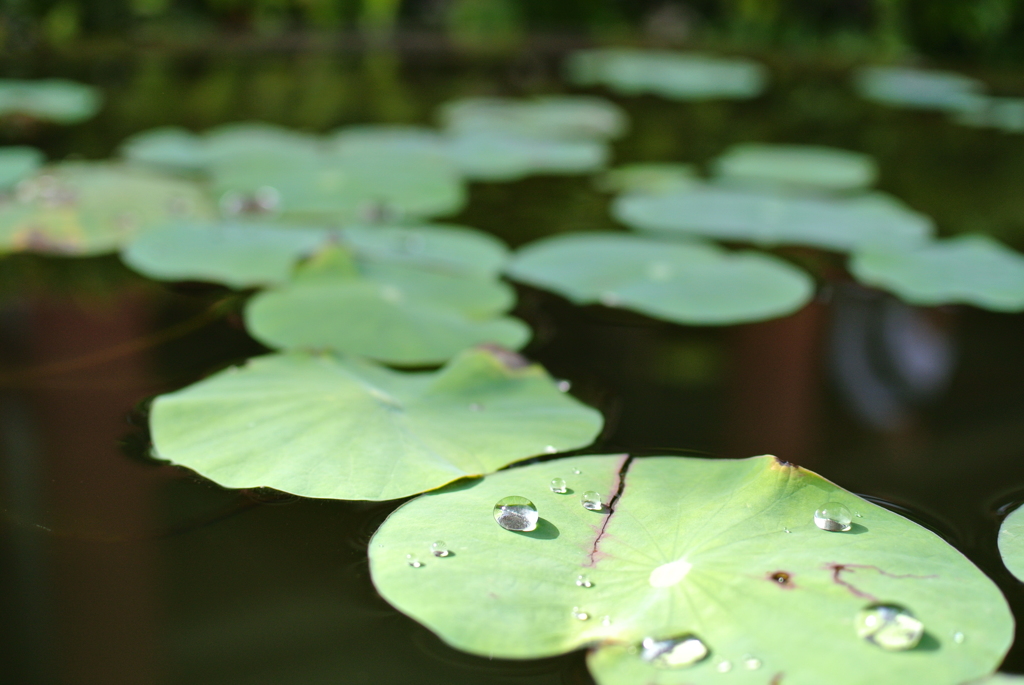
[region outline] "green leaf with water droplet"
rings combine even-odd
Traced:
[[[929,218],[910,209],[894,198],[878,193],[849,198],[805,196],[755,190],[702,185],[672,193],[653,195],[638,194],[621,196],[612,204],[612,212],[616,219],[635,229],[667,236],[694,236],[767,245],[804,245],[842,252],[868,247],[918,245],[931,236],[934,226]]]
[[[150,421],[156,453],[163,459],[188,467],[226,487],[243,488],[265,486],[307,497],[379,500],[399,498],[436,488],[457,479],[491,472],[512,462],[545,452],[549,444],[559,450],[575,449],[591,442],[602,426],[600,414],[559,391],[545,371],[509,352],[472,348],[438,371],[418,373],[396,372],[359,358],[297,353],[256,357],[243,368],[224,371],[182,390],[155,399]],[[436,536],[414,551],[423,556]]]
[[[849,269],[862,283],[889,290],[912,304],[930,306],[953,303],[962,303],[999,311],[1014,312],[1024,310],[1024,257],[988,236],[980,235],[964,235],[928,243],[914,249],[860,251],[851,257]]]
[[[0,79],[0,117],[11,116],[23,116],[64,125],[78,123],[94,116],[98,111],[102,103],[102,96],[96,88],[73,81],[57,79],[20,80],[14,79]]]
[[[1000,527],[998,539],[998,547],[1004,563],[1008,570],[1019,580],[1024,581],[1024,507],[1018,507],[1005,518]]]
[[[954,685],[992,672],[1013,640],[1013,617],[997,586],[963,556],[935,534],[898,515],[866,501],[812,473],[769,456],[735,460],[659,457],[588,456],[568,458],[506,470],[475,482],[455,484],[403,504],[380,528],[368,545],[373,583],[384,598],[459,649],[500,658],[536,658],[592,646],[588,664],[599,685],[713,685],[721,682],[860,685],[866,682]],[[925,634],[917,648],[889,652],[857,636],[855,620],[860,611],[875,602],[899,603],[924,623]],[[697,635],[710,653],[691,667],[665,668],[643,659],[642,641],[683,637]],[[534,502],[541,518],[534,533],[505,531],[492,520],[493,503],[513,494]],[[813,513],[825,501],[837,502],[856,513],[850,532],[827,532],[814,525]],[[412,570],[404,562],[406,554],[422,550],[434,539],[444,538],[452,554]],[[607,506],[601,511],[584,510],[578,497],[586,490],[601,492]],[[564,478],[572,492],[558,495],[548,485],[553,477]],[[584,573],[591,587],[574,582]]]
[[[577,233],[544,239],[519,250],[507,270],[510,276],[525,283],[552,290],[579,304],[598,303],[630,309],[673,322],[696,325],[720,325],[767,319],[792,313],[807,303],[813,294],[813,282],[804,272],[775,257],[755,252],[729,252],[708,243],[665,242],[622,233]]]
[[[852,151],[821,146],[805,145],[775,145],[755,143],[745,143],[731,147],[711,164],[715,176],[724,182],[754,186],[770,187],[774,185],[833,191],[848,191],[862,189],[874,184],[878,173],[877,166],[870,156]]]
[[[213,216],[214,211],[206,196],[197,185],[183,180],[145,172],[119,165],[88,162],[70,162],[53,166],[22,182],[15,197],[0,200],[0,251],[27,250],[68,254],[96,254],[115,251],[139,234],[173,219],[201,219]]]

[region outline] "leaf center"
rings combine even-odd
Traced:
[[[652,587],[658,588],[669,587],[678,583],[687,575],[692,568],[692,564],[683,559],[675,560],[657,567],[650,573],[649,582]]]

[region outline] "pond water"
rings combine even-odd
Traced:
[[[384,602],[371,586],[366,558],[368,538],[398,504],[304,500],[268,491],[231,491],[149,458],[145,400],[263,351],[240,326],[241,295],[198,284],[159,285],[132,274],[113,257],[70,259],[13,256],[0,259],[0,605],[4,680],[20,683],[564,683],[591,683],[581,652],[538,661],[487,660],[458,652]],[[604,412],[607,427],[590,451],[740,457],[768,453],[799,463],[938,532],[999,584],[1018,617],[1024,616],[1023,586],[1003,568],[995,543],[1001,511],[1024,498],[1024,317],[961,307],[918,310],[850,282],[839,256],[790,247],[776,252],[828,276],[815,302],[793,316],[759,324],[713,328],[682,327],[611,309],[575,306],[549,293],[520,286],[517,314],[535,329],[525,354],[571,384],[571,394]],[[65,76],[102,86],[108,103],[96,120],[66,129],[0,130],[0,141],[36,144],[52,157],[104,158],[130,133],[170,123],[200,129],[228,121],[259,119],[314,131],[363,122],[427,123],[438,103],[459,95],[561,92],[559,53],[475,60],[436,51],[370,55],[223,51],[215,54],[113,52],[72,59],[51,57],[3,65],[11,77]],[[672,103],[651,97],[616,99],[632,117],[632,133],[615,145],[616,161],[707,161],[738,141],[795,142],[838,146],[871,154],[881,165],[880,187],[936,219],[942,235],[981,230],[1024,249],[1024,137],[957,126],[938,114],[888,110],[854,96],[842,65],[770,59],[773,85],[766,96],[749,102]],[[452,221],[490,231],[514,246],[558,232],[617,228],[590,178],[537,177],[513,183],[473,185],[469,206]],[[1022,95],[1020,72],[980,74],[1005,95]],[[1003,669],[1024,673],[1024,642],[1010,652]]]

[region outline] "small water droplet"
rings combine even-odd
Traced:
[[[580,609],[580,607],[574,606],[572,610],[572,613],[575,618],[581,621],[589,620],[590,616],[586,611]]]
[[[450,552],[445,542],[443,541],[437,541],[432,543],[430,547],[431,553],[436,557],[445,557],[449,556]]]
[[[833,532],[842,532],[849,531],[852,526],[852,515],[849,509],[845,505],[833,501],[829,501],[819,507],[814,514],[814,522],[817,527],[823,530]]]
[[[858,518],[863,518],[863,515],[860,513],[858,512],[854,515]]]
[[[603,626],[610,626],[612,622],[612,620],[610,616],[607,615],[602,617],[601,622]]]
[[[958,632],[954,633],[953,637],[953,641],[957,644],[963,644],[965,637],[963,633],[958,631]]]
[[[564,393],[569,391],[571,389],[571,385],[570,381],[566,380],[560,380],[556,382],[556,386],[559,391]]]
[[[727,660],[723,660],[716,665],[716,670],[721,673],[726,673],[732,670],[732,663]]]
[[[696,636],[692,634],[686,634],[678,637],[660,640],[650,637],[643,639],[641,658],[659,668],[682,668],[690,666],[699,662],[707,656],[708,652],[706,645]]]
[[[565,480],[561,478],[553,478],[550,483],[550,490],[555,493],[560,494],[565,494],[568,490],[567,485]]]
[[[547,445],[544,449],[544,452],[548,454],[554,454],[558,452],[557,448],[551,445]]]
[[[869,641],[886,650],[897,651],[911,649],[918,644],[924,632],[924,626],[910,611],[900,605],[876,603],[863,608],[856,616],[855,625],[858,636]]]
[[[469,410],[475,412],[482,411],[484,407],[483,406],[482,404],[478,403],[471,403],[469,406]]]
[[[590,580],[588,576],[584,574],[579,574],[576,579],[575,584],[580,587],[589,588],[593,586],[593,584]]]
[[[518,496],[509,496],[498,501],[494,506],[493,513],[496,522],[503,528],[507,530],[528,532],[536,529],[539,517],[535,505],[528,499]]]
[[[792,531],[787,527],[788,528],[784,528],[784,532],[788,534],[792,533]]]
[[[744,655],[743,660],[744,666],[749,670],[755,670],[759,669],[762,665],[761,660],[751,655]]]
[[[414,568],[419,568],[423,566],[422,562],[414,555],[410,554],[406,554],[406,558],[408,565]]]
[[[581,471],[577,468],[573,468],[572,470],[573,474],[578,475],[582,474],[581,473]]]
[[[598,511],[602,510],[603,506],[601,499],[601,495],[595,491],[587,491],[582,495],[581,500],[582,506],[586,509],[593,511]]]

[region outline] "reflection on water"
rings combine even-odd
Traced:
[[[242,331],[230,304],[201,326],[184,326],[224,297],[220,288],[148,285],[107,260],[62,261],[20,256],[0,261],[0,611],[5,618],[0,639],[5,678],[18,683],[480,683],[589,683],[581,654],[528,662],[492,661],[458,653],[380,599],[370,583],[365,554],[370,535],[399,503],[352,503],[284,498],[288,506],[267,506],[268,492],[228,492],[182,470],[149,459],[144,426],[124,420],[145,397],[181,386],[261,350]],[[770,452],[812,468],[851,490],[915,505],[913,518],[948,538],[1000,583],[1019,616],[1024,614],[1024,590],[1001,569],[989,502],[1024,487],[1024,320],[970,309],[919,310],[858,288],[838,287],[829,303],[822,300],[783,320],[726,328],[687,328],[600,307],[577,308],[554,296],[523,287],[517,314],[532,324],[537,336],[525,353],[571,383],[573,395],[603,410],[608,425],[594,450],[738,457]],[[149,55],[24,66],[24,70],[103,82],[111,105],[93,122],[31,139],[53,155],[105,156],[127,134],[166,123],[198,128],[232,120],[261,118],[311,131],[367,121],[426,123],[435,105],[451,96],[556,91],[555,63],[532,57],[527,81],[520,63],[460,63],[449,56],[407,59],[295,54],[284,56]],[[1023,243],[1024,141],[959,127],[926,115],[879,111],[836,88],[834,74],[793,65],[766,98],[744,103],[671,104],[647,98],[625,101],[635,132],[617,144],[616,161],[663,160],[706,161],[738,141],[761,140],[836,145],[869,153],[881,162],[881,187],[936,218],[943,231],[990,230],[1019,248]],[[516,246],[556,231],[613,229],[605,198],[584,178],[531,178],[513,184],[479,184],[459,221],[493,232]],[[835,255],[794,256],[826,281],[842,281],[842,264]],[[1016,647],[1007,665],[1024,668],[1024,648]]]

